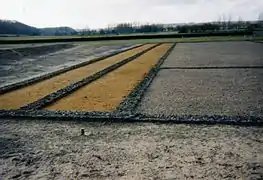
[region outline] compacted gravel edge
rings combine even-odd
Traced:
[[[141,100],[145,92],[152,82],[155,77],[159,71],[161,66],[167,58],[171,53],[176,45],[176,43],[175,42],[159,60],[157,64],[151,69],[144,79],[144,80],[139,83],[127,97],[117,108],[117,113],[125,113],[132,114],[134,110]]]
[[[138,45],[132,46],[131,47],[117,52],[111,53],[111,54],[100,57],[84,62],[68,67],[61,69],[57,71],[51,72],[44,75],[38,76],[34,78],[22,81],[17,83],[4,86],[0,88],[0,95],[17,89],[20,88],[42,81],[67,72],[84,66],[89,65],[94,63],[119,54],[145,45],[146,44],[142,44]]]
[[[41,109],[64,97],[72,93],[82,87],[102,77],[112,71],[118,68],[139,57],[158,46],[162,45],[161,44],[157,44],[153,46],[152,46],[149,48],[121,61],[110,66],[104,69],[103,69],[96,73],[83,79],[68,86],[59,90],[44,97],[34,102],[24,106],[24,107],[19,108],[22,110],[32,110]]]
[[[62,111],[34,110],[30,111],[16,110],[0,110],[0,119],[17,119],[21,120],[24,119],[29,120],[27,119],[38,120],[49,120],[70,121],[74,120],[79,121],[93,122],[114,123],[146,123],[169,124],[189,124],[212,125],[217,124],[228,125],[251,126],[263,126],[263,120],[261,117],[249,116],[251,117],[239,116],[222,116],[218,115],[210,116],[198,116],[194,115],[180,116],[149,116],[137,113],[138,114],[130,114],[103,112],[84,112]]]

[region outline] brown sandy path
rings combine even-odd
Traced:
[[[25,105],[33,102],[47,95],[67,86],[75,82],[82,80],[82,79],[103,69],[124,59],[134,55],[154,45],[155,44],[148,44],[150,45],[145,45],[117,55],[106,59],[102,61],[69,71],[60,75],[54,77],[29,86],[1,95],[0,96],[0,109],[17,109]]]
[[[105,77],[98,80],[89,85],[85,86],[77,91],[66,97],[47,107],[48,110],[63,110],[86,111],[111,111],[115,109],[144,77],[150,70],[158,61],[171,46],[173,44],[164,44],[158,47],[157,47],[143,55],[135,60],[120,68],[106,75]]]

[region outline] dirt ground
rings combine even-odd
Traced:
[[[43,45],[27,46],[17,47],[15,46],[12,48],[7,45],[6,46],[13,51],[9,56],[0,56],[0,86],[3,86],[41,75],[61,69],[76,64],[93,59],[97,57],[121,50],[131,46],[131,44],[113,45],[103,46],[95,45],[91,45],[87,43],[80,44],[68,44],[74,47],[70,48],[57,50],[53,46],[55,45]],[[26,56],[24,58],[24,52],[22,51],[20,52],[22,59],[16,52],[16,48],[27,48]],[[59,44],[54,44],[57,45],[59,48]],[[3,46],[2,49],[3,52]]]
[[[134,88],[138,84],[165,53],[170,48],[172,44],[164,44],[157,47],[148,52],[136,59],[121,67],[110,73],[98,80],[92,83],[87,85],[71,94],[63,98],[51,105],[46,108],[49,110],[90,111],[110,111],[115,110],[120,103],[125,99]]]
[[[109,124],[101,123],[69,122],[13,120],[0,120],[0,179],[120,179],[205,179],[209,180],[214,179],[230,179],[228,180],[239,179],[258,180],[263,178],[263,128],[230,126],[181,125],[169,124],[165,125],[149,124]],[[85,129],[85,136],[80,136],[80,128]]]
[[[78,68],[59,75],[43,81],[12,91],[2,95],[0,95],[0,109],[17,109],[25,105],[33,102],[45,96],[69,85],[73,83],[81,80],[99,71],[124,59],[134,55],[141,51],[142,51],[154,45],[144,45],[144,46],[133,49],[95,63]]]

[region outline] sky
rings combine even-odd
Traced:
[[[261,12],[263,17],[263,0],[0,0],[0,19],[16,20],[39,28],[44,27],[67,26],[75,28],[89,28],[93,29],[106,27],[110,24],[115,24],[125,22],[154,23],[180,23],[197,22],[218,21],[219,19],[232,20],[236,20],[240,19],[245,20],[257,20]]]

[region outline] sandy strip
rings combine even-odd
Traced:
[[[84,111],[111,111],[115,109],[128,95],[133,89],[144,77],[163,55],[173,44],[164,44],[152,50],[133,61],[122,67],[110,73],[103,78],[96,81],[89,85],[85,86],[77,91],[66,97],[47,107],[47,109],[52,110],[61,110]]]
[[[47,95],[67,86],[73,83],[81,80],[86,77],[99,71],[115,63],[119,62],[124,59],[134,55],[154,45],[155,44],[146,45],[117,55],[106,59],[102,61],[76,69],[54,77],[26,87],[4,94],[0,96],[0,109],[17,109],[25,105],[33,102]]]

